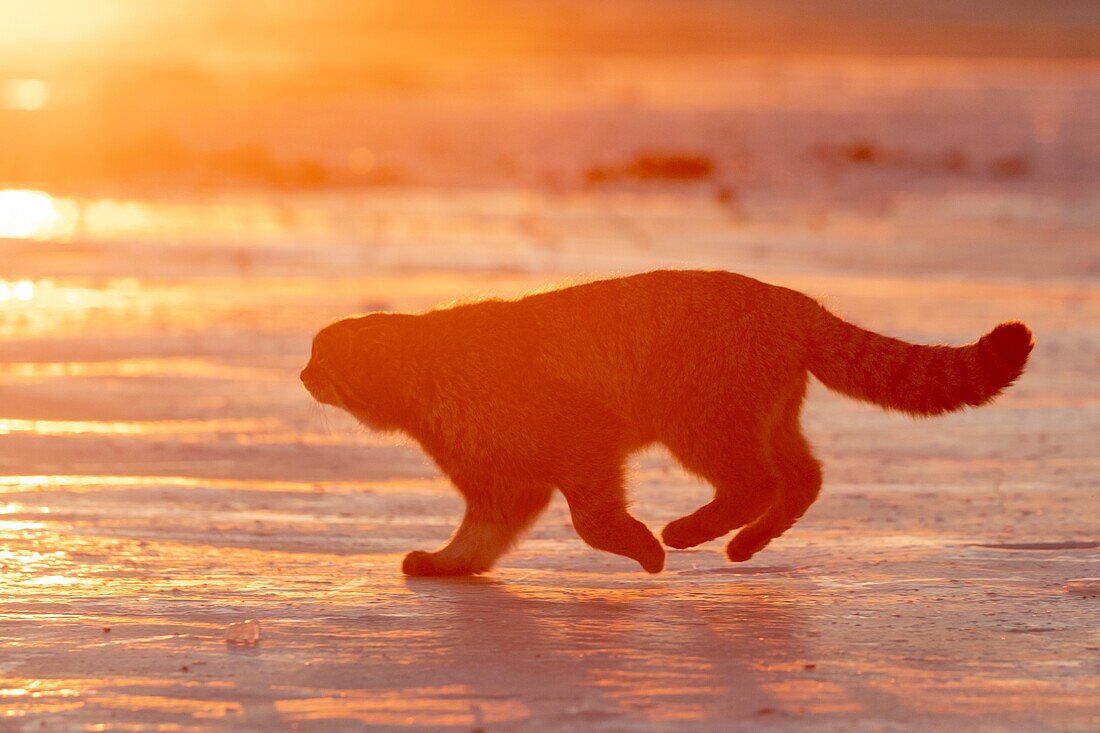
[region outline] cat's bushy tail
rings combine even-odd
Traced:
[[[998,395],[1021,375],[1034,344],[1032,333],[1024,323],[1017,321],[1002,323],[975,342],[961,347],[916,345],[862,329],[839,318],[814,302],[809,323],[807,366],[810,372],[831,389],[885,408],[919,416],[935,415],[985,403]]]

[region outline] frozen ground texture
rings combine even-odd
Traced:
[[[812,199],[803,190],[722,203],[695,190],[383,192],[291,198],[82,204],[83,222],[70,240],[4,242],[0,318],[0,730],[354,731],[359,730],[580,730],[1091,731],[1100,727],[1100,599],[1078,580],[1100,576],[1100,453],[1100,186],[1079,171],[1060,183],[978,180],[863,169],[843,174],[844,201]],[[590,550],[575,537],[560,500],[490,576],[471,580],[405,580],[398,572],[403,553],[441,544],[457,521],[461,503],[414,447],[365,432],[343,416],[312,406],[296,379],[317,326],[347,313],[382,308],[417,310],[461,298],[498,295],[655,266],[724,267],[811,292],[861,325],[913,340],[964,342],[1007,317],[1027,320],[1039,341],[1028,374],[993,407],[919,423],[812,389],[804,420],[827,470],[823,496],[795,528],[748,563],[730,566],[716,543],[671,555],[662,576],[643,576],[627,560]],[[705,488],[656,451],[636,458],[632,480],[637,514],[656,529],[706,500]],[[225,626],[258,618],[263,640],[251,647],[226,645]]]

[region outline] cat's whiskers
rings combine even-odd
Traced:
[[[325,436],[331,436],[331,430],[328,421],[326,412],[323,404],[315,400],[311,401],[311,409],[314,415],[320,417],[320,422],[324,430]]]

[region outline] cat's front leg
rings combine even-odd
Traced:
[[[552,487],[546,486],[487,483],[461,487],[467,502],[464,520],[445,546],[434,552],[416,551],[409,553],[403,561],[402,572],[410,576],[457,576],[478,574],[488,571],[548,504],[552,493]]]
[[[621,468],[606,465],[602,470],[596,469],[586,472],[586,476],[561,481],[560,487],[568,502],[574,527],[581,539],[594,548],[635,559],[647,573],[659,573],[665,565],[665,550],[647,527],[628,512]]]

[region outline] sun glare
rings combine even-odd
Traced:
[[[42,192],[26,190],[2,190],[0,194],[0,238],[22,238],[46,236],[54,231],[60,223],[61,217],[52,197]]]
[[[16,282],[11,283],[0,281],[0,302],[11,301],[29,301],[33,299],[35,294],[35,286],[33,282],[28,280],[21,280]]]
[[[30,49],[57,51],[57,44],[72,44],[101,34],[127,17],[126,10],[133,10],[134,3],[121,3],[116,0],[36,0],[32,3],[25,0],[0,0],[0,57],[10,54],[25,53]]]
[[[50,88],[44,81],[37,79],[11,79],[0,84],[0,106],[14,110],[35,111],[44,108],[50,100]]]

